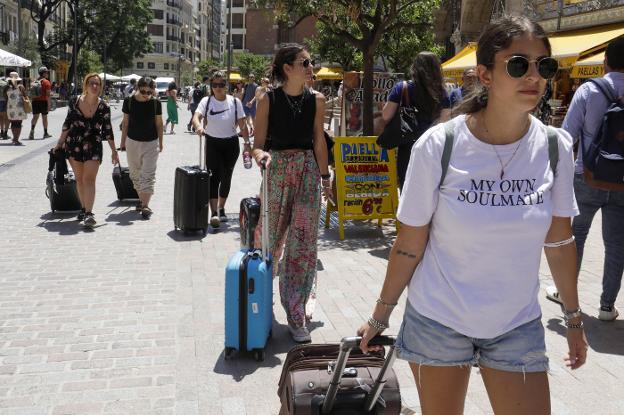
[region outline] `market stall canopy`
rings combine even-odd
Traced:
[[[343,69],[336,67],[322,67],[316,74],[316,80],[343,80]]]
[[[591,78],[602,77],[604,74],[604,64],[605,52],[603,52],[582,60],[576,62],[574,65],[570,76],[573,78]]]
[[[571,68],[578,59],[587,53],[587,51],[608,43],[612,40],[620,36],[624,35],[624,24],[613,25],[581,30],[558,34],[548,36],[552,47],[552,54],[559,62],[560,68],[564,69]]]
[[[453,78],[457,80],[461,79],[464,70],[470,68],[476,68],[476,43],[471,42],[454,56],[450,59],[442,63],[443,74],[445,78]]]
[[[141,76],[139,75],[133,74],[129,74],[131,75],[122,76],[121,79],[123,81],[129,81],[133,79],[137,80],[141,78]]]
[[[101,73],[100,72],[99,77],[103,79],[106,78],[107,81],[118,81],[122,79],[123,78],[110,74]]]
[[[241,81],[243,81],[243,79],[240,74],[241,73],[235,72],[230,72],[229,78],[229,82],[234,83]]]
[[[7,51],[0,49],[0,66],[26,67],[30,67],[32,64],[32,62],[17,55],[11,53]]]

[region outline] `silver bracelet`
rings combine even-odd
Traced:
[[[571,237],[565,240],[560,241],[556,242],[546,242],[544,243],[544,247],[551,248],[555,248],[563,246],[571,243],[574,242],[575,238],[573,235]]]
[[[570,311],[564,310],[564,319],[566,322],[572,319],[583,316],[582,315],[582,311],[581,308],[577,308],[577,309]]]
[[[569,322],[567,320],[565,324],[568,329],[582,329],[584,328],[584,324],[583,321],[579,321],[581,322],[575,324]]]
[[[379,332],[381,332],[385,330],[389,327],[388,325],[382,322],[375,319],[371,316],[368,321],[368,324]]]
[[[388,303],[384,302],[381,298],[378,298],[376,301],[376,303],[383,306],[387,308],[392,308],[396,306],[398,304],[396,303]]]

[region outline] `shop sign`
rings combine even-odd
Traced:
[[[575,66],[572,71],[571,76],[573,78],[593,78],[602,77],[604,74],[604,65],[600,65],[584,66]]]
[[[397,177],[396,166],[396,151],[384,149],[376,144],[376,137],[335,137],[335,143],[334,147],[337,207],[339,222],[339,239],[344,240],[344,220],[359,220],[391,218],[395,220],[398,203]]]

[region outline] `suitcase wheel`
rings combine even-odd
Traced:
[[[227,360],[231,360],[233,356],[236,349],[230,347],[226,347],[224,351],[224,359]]]
[[[264,361],[265,357],[265,353],[264,349],[255,349],[253,355],[255,360],[259,362],[260,362]]]

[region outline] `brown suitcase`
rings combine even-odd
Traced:
[[[379,335],[369,343],[391,347],[386,357],[383,350],[364,355],[359,348],[361,337],[351,337],[343,338],[340,344],[317,345],[313,344],[297,346],[289,352],[284,363],[278,391],[281,402],[280,415],[399,415],[401,410],[401,399],[399,385],[395,374],[391,367],[395,359],[394,338]]]

